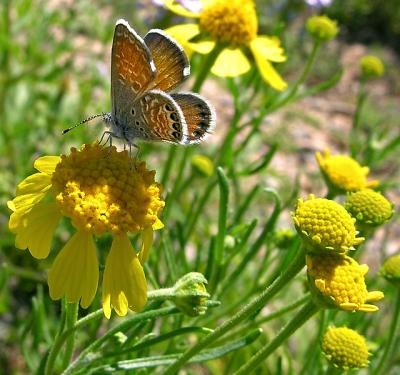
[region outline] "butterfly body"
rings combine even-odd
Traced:
[[[169,93],[187,78],[190,72],[189,62],[181,46],[162,31],[156,29],[150,30],[143,40],[129,25],[125,20],[119,20],[116,24],[113,42],[111,64],[111,87],[112,111],[103,116],[105,122],[111,125],[111,135],[120,138],[131,145],[135,139],[150,141],[160,141],[178,144],[186,144],[197,143],[204,139],[213,129],[215,125],[215,113],[210,104],[198,94],[190,93]]]

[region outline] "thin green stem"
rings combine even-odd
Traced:
[[[159,309],[148,311],[136,314],[130,318],[117,325],[112,328],[101,337],[95,341],[84,350],[80,354],[74,362],[64,371],[63,375],[73,374],[77,368],[85,365],[85,360],[90,356],[89,354],[93,353],[104,343],[111,338],[118,332],[123,332],[134,324],[143,321],[155,319],[163,316],[176,314],[181,312],[175,307],[167,307]]]
[[[66,328],[69,329],[73,327],[76,323],[77,322],[79,306],[78,303],[67,303],[66,310],[67,310],[66,315]],[[75,336],[76,335],[72,334],[68,337],[66,344],[66,346],[63,359],[63,364],[62,369],[66,368],[69,364],[71,360],[73,352],[75,340]]]
[[[298,313],[279,333],[269,344],[257,352],[246,364],[239,368],[235,375],[251,374],[267,357],[296,331],[300,327],[312,317],[320,308],[314,304],[315,303],[311,301],[305,305]]]
[[[360,149],[361,142],[359,134],[361,115],[365,101],[367,97],[367,94],[365,90],[365,83],[364,79],[361,79],[357,96],[357,100],[355,113],[353,119],[352,127],[350,133],[349,145],[351,150],[351,155],[353,158],[356,157]]]
[[[397,287],[394,304],[394,309],[391,323],[387,340],[384,348],[383,353],[378,365],[374,370],[373,375],[379,375],[387,373],[391,357],[393,356],[395,347],[396,337],[400,329],[400,288]]]
[[[220,53],[223,49],[225,46],[222,44],[217,43],[211,52],[207,55],[206,56],[205,60],[202,65],[197,76],[193,86],[192,91],[197,93],[200,92],[202,86],[205,80],[216,60]]]
[[[185,352],[167,369],[164,375],[173,375],[191,358],[198,353],[204,348],[214,342],[240,323],[257,312],[288,283],[292,280],[295,275],[305,266],[305,251],[302,247],[296,255],[296,256],[284,272],[275,280],[273,284],[267,287],[262,293],[246,306],[242,309],[231,319],[224,322],[214,330],[215,331],[199,341]]]
[[[147,292],[147,296],[148,300],[165,300],[169,299],[174,296],[174,289],[172,288],[161,288],[163,289],[159,289],[150,291]]]

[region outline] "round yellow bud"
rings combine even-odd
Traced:
[[[326,16],[312,16],[307,20],[306,25],[307,30],[314,39],[322,41],[328,41],[334,38],[338,34],[339,29],[335,20],[333,20]]]
[[[400,286],[400,254],[395,254],[397,255],[393,255],[386,259],[382,267],[381,266],[380,274],[385,277],[388,281],[392,282],[397,285]]]
[[[363,77],[367,78],[376,78],[381,77],[384,73],[384,66],[382,60],[375,56],[371,55],[365,55],[367,56],[363,56],[360,60],[360,64],[361,70]]]

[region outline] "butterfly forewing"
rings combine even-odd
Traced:
[[[188,130],[187,143],[198,143],[206,138],[213,130],[215,126],[216,118],[215,112],[211,105],[202,97],[200,95],[192,93],[177,93],[171,95],[181,109],[185,118]]]
[[[135,104],[138,112],[136,115],[140,132],[142,133],[142,139],[156,140],[182,144],[187,142],[187,128],[184,116],[181,109],[171,96],[159,90],[151,90],[143,95]]]
[[[144,41],[150,50],[157,72],[155,80],[152,87],[167,92],[172,90],[182,83],[190,73],[190,65],[187,57],[182,47],[173,39],[161,30],[153,29],[148,32],[144,38]]]
[[[133,97],[136,98],[146,91],[151,83],[155,79],[156,73],[155,67],[150,52],[143,40],[129,25],[125,20],[118,20],[115,29],[112,49],[111,68],[111,78],[113,115],[121,109],[117,107],[124,107],[128,93]]]

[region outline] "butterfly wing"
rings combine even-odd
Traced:
[[[184,81],[190,75],[190,63],[182,47],[171,37],[161,30],[157,29],[153,29],[148,32],[144,38],[144,40],[151,53],[157,72],[152,88],[161,90],[167,92],[171,91]]]
[[[183,144],[187,143],[187,125],[182,111],[174,99],[168,94],[159,90],[150,90],[143,95],[135,104],[135,118],[137,118],[135,126],[139,133],[136,137],[148,140],[152,140],[163,141],[178,144]]]
[[[130,26],[125,20],[121,19],[117,21],[114,34],[111,59],[111,81],[112,113],[115,118],[125,118],[127,114],[123,112],[132,110],[125,103],[128,97],[134,100],[147,90],[149,86],[156,76],[156,69],[149,50],[142,39]]]
[[[215,127],[216,121],[216,114],[212,105],[201,96],[194,93],[178,93],[170,95],[176,102],[182,110],[187,125],[188,133],[186,142],[190,144],[198,143],[205,139],[212,132]]]

